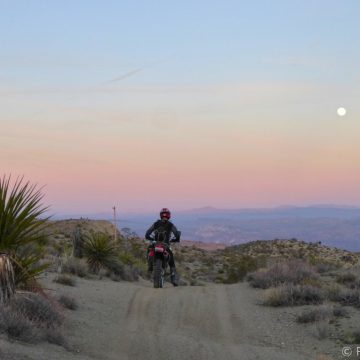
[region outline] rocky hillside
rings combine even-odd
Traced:
[[[319,266],[328,266],[343,267],[356,265],[360,263],[360,254],[323,245],[319,243],[309,243],[295,239],[283,240],[276,239],[267,241],[254,241],[243,244],[223,248],[209,247],[204,243],[190,242],[186,241],[172,245],[173,250],[183,284],[195,285],[204,282],[233,283],[242,280],[247,273],[276,262],[288,259],[302,259]],[[51,239],[52,246],[60,252],[71,248],[72,244],[71,239],[76,229],[80,228],[82,233],[91,232],[104,232],[112,235],[114,230],[112,223],[104,220],[70,219],[71,220],[51,221],[47,232]],[[126,235],[118,233],[119,244],[126,247],[129,253],[145,265],[146,246],[141,238],[128,237],[125,242]]]

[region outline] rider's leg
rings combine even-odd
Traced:
[[[176,274],[176,269],[174,259],[174,257],[172,252],[169,248],[169,258],[170,274],[171,282],[174,286],[178,286]]]
[[[153,270],[153,259],[148,255],[150,255],[151,247],[148,247],[147,252],[147,259],[148,267],[148,271],[150,274]]]

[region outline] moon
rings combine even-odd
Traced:
[[[344,107],[339,107],[337,110],[337,114],[342,117],[343,116],[345,116],[347,111],[346,110]]]

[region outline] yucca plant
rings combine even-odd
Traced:
[[[43,255],[43,249],[44,239],[43,230],[47,222],[48,218],[44,218],[40,219],[49,208],[42,205],[43,193],[36,186],[24,181],[23,177],[17,178],[13,184],[11,182],[11,176],[3,176],[0,180],[0,253],[4,253],[9,259],[14,269],[14,281],[17,286],[23,286],[34,280],[36,276],[44,270],[47,265],[39,265],[38,263]],[[7,273],[7,279],[12,279],[10,273]]]
[[[110,238],[108,234],[99,232],[95,233],[91,233],[85,236],[84,247],[84,254],[87,260],[90,271],[97,274],[102,267],[110,269],[114,269],[119,262],[117,254],[117,249]]]
[[[14,270],[9,257],[7,254],[0,254],[0,304],[6,304],[10,300],[12,296],[15,292],[15,283]]]

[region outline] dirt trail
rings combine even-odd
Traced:
[[[49,281],[47,286],[77,298],[79,302],[79,310],[67,313],[68,317],[66,330],[71,346],[71,352],[56,346],[45,344],[38,346],[26,346],[25,353],[22,349],[25,345],[5,343],[8,351],[12,351],[18,355],[17,359],[46,359],[63,360],[71,359],[88,360],[92,359],[117,360],[135,360],[139,359],[154,360],[207,359],[240,360],[304,360],[317,359],[311,334],[301,334],[293,320],[289,319],[288,326],[284,327],[284,321],[278,322],[279,316],[287,316],[285,310],[270,310],[258,305],[259,292],[249,288],[247,284],[227,285],[215,285],[173,288],[168,285],[163,289],[153,289],[150,282],[143,281],[137,284],[121,282],[117,283],[107,280],[100,281],[79,279],[76,288],[65,288]]]

